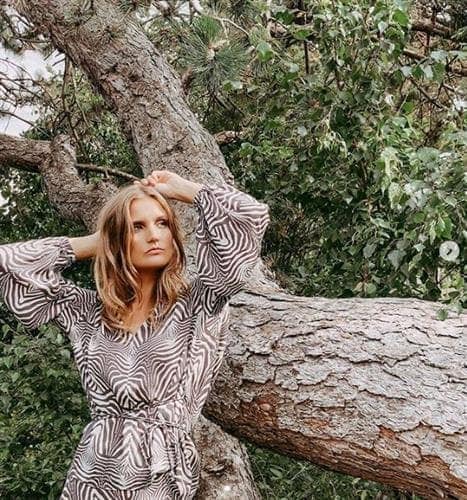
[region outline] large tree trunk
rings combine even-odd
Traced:
[[[467,314],[441,321],[435,319],[440,304],[408,299],[331,299],[298,297],[288,294],[270,279],[271,272],[260,265],[247,290],[232,299],[232,341],[222,370],[203,412],[230,432],[290,455],[305,458],[333,469],[383,482],[430,497],[467,496],[465,367]],[[132,141],[144,171],[164,167],[200,182],[233,181],[215,141],[199,124],[184,100],[179,79],[132,19],[119,11],[114,2],[102,0],[94,3],[96,9],[83,24],[77,24],[70,6],[77,3],[61,0],[11,1],[29,20],[51,37],[56,47],[65,52],[83,69],[114,110]],[[182,210],[182,221],[190,227],[194,226],[193,214]],[[187,254],[194,255],[194,239],[191,235]],[[216,498],[218,491],[205,491],[204,498]]]
[[[85,72],[96,88],[115,111],[137,154],[142,167],[145,172],[155,169],[169,169],[190,177],[215,180],[233,181],[214,138],[201,127],[196,117],[187,105],[180,80],[174,71],[146,36],[134,17],[121,11],[116,1],[102,0],[93,2],[96,11],[83,12],[80,25],[79,6],[85,2],[58,0],[10,0],[9,3],[50,36],[55,46],[69,56],[71,60]]]
[[[232,338],[227,357],[203,412],[235,435],[297,458],[306,459],[337,470],[411,490],[429,498],[444,497],[448,494],[466,498],[467,457],[466,420],[466,315],[443,322],[436,319],[436,308],[432,303],[411,299],[346,299],[298,298],[257,289],[232,298]]]

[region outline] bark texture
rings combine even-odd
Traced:
[[[93,2],[94,10],[82,12],[83,1],[79,0],[66,1],[62,0],[10,0],[9,3],[51,38],[56,48],[67,54],[74,63],[82,69],[107,102],[116,112],[127,135],[134,147],[143,169],[146,173],[154,169],[169,169],[187,177],[194,177],[207,180],[211,178],[210,167],[214,168],[212,180],[221,180],[219,173],[227,182],[233,182],[233,177],[226,167],[221,153],[213,136],[201,127],[195,115],[187,106],[181,82],[177,75],[147,37],[132,15],[119,9],[118,2],[103,0]]]
[[[199,424],[195,428],[194,438],[200,451],[202,468],[200,485],[196,496],[196,500],[215,499],[261,500],[261,496],[257,490],[249,467],[244,466],[249,463],[248,453],[245,446],[233,436],[228,434],[219,426],[201,416]]]
[[[232,341],[221,373],[203,412],[230,432],[290,455],[308,459],[336,470],[380,481],[432,498],[467,497],[466,414],[465,366],[467,314],[440,321],[435,318],[441,304],[409,299],[331,299],[297,297],[286,293],[271,279],[272,273],[260,264],[247,290],[232,299]],[[213,138],[201,127],[185,102],[180,81],[131,17],[119,11],[114,1],[92,2],[96,9],[78,20],[73,8],[81,2],[58,0],[18,0],[11,2],[82,69],[113,108],[133,143],[144,171],[165,167],[198,182],[232,182],[232,177]],[[193,213],[181,210],[182,224],[194,228]],[[192,232],[186,249],[192,267],[194,251]],[[204,498],[218,498],[219,491],[206,486]],[[227,435],[220,433],[220,451],[228,439]],[[251,485],[246,481],[242,494],[248,496]],[[205,435],[206,444],[214,430]]]
[[[81,220],[91,232],[95,231],[95,223],[100,207],[118,190],[113,183],[106,181],[101,181],[95,184],[86,184],[81,180],[75,167],[76,163],[75,152],[66,136],[58,136],[53,139],[50,149],[50,156],[38,165],[45,182],[49,198],[66,217],[77,220]]]
[[[77,169],[75,152],[67,136],[57,136],[50,142],[12,137],[4,134],[0,134],[0,168],[17,168],[41,173],[44,179],[49,199],[64,216],[83,223],[90,231],[94,231],[94,225],[99,209],[108,198],[118,191],[112,182],[104,180],[94,184],[86,184],[80,177]]]
[[[38,170],[38,166],[50,157],[50,141],[45,141],[22,139],[10,136],[4,134],[0,134],[0,168],[12,167],[35,172]]]
[[[343,299],[303,298],[282,294],[262,293],[257,289],[232,298],[231,341],[225,362],[204,409],[204,414],[235,435],[297,458],[306,459],[333,469],[411,490],[428,498],[467,497],[466,479],[467,472],[466,399],[465,395],[467,347],[466,334],[467,315],[440,321],[436,319],[436,305],[425,301],[410,299]]]

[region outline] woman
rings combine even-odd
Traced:
[[[24,325],[33,328],[52,320],[68,335],[93,419],[85,426],[67,475],[61,499],[192,499],[199,485],[200,461],[191,433],[219,370],[228,340],[229,298],[242,289],[260,254],[262,238],[269,222],[269,207],[229,185],[216,186],[191,182],[169,171],[154,171],[150,176],[123,188],[101,209],[95,234],[79,238],[50,237],[0,246],[0,292],[6,305]],[[185,256],[178,221],[165,197],[193,204],[198,213],[196,232],[197,248],[196,252],[197,276],[188,284],[184,278]],[[96,291],[79,287],[61,276],[61,271],[76,260],[93,258]]]

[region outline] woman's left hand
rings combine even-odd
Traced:
[[[134,181],[134,185],[140,183],[145,186],[149,186],[153,187],[161,194],[168,198],[190,203],[199,189],[203,185],[191,182],[175,173],[167,170],[154,170],[147,176],[139,181]]]

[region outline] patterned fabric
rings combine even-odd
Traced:
[[[122,335],[106,327],[101,319],[102,305],[96,291],[79,287],[61,276],[61,271],[76,260],[68,237],[50,237],[0,246],[0,292],[6,305],[25,326],[33,328],[51,321],[60,327],[68,336],[93,419],[85,427],[68,472],[61,499],[122,498],[193,499],[199,484],[200,461],[191,433],[219,370],[228,340],[229,298],[243,288],[260,254],[262,238],[269,222],[269,207],[229,185],[216,186],[204,184],[192,202],[198,213],[196,262],[198,271],[187,292],[181,295],[162,324],[152,329],[146,321],[135,334]]]

